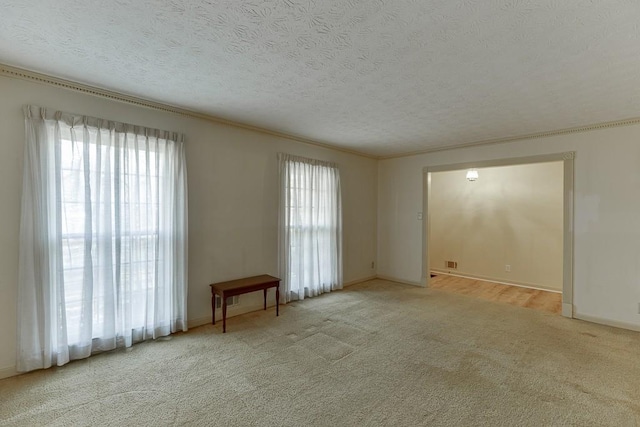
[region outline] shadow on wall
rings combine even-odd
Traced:
[[[494,167],[478,169],[479,177],[474,182],[466,179],[466,170],[431,172],[429,253],[431,270],[445,272],[452,270],[446,268],[446,261],[457,261],[455,273],[479,278],[561,291],[563,276],[563,162],[554,162]]]

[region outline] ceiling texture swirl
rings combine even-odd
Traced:
[[[217,1],[159,0],[0,0],[0,62],[10,65],[256,127],[374,156],[390,156],[640,117],[640,2],[636,0],[366,0],[221,0]]]

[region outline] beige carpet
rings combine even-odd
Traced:
[[[277,319],[273,309],[229,319],[227,335],[221,334],[221,325],[200,327],[167,339],[140,344],[126,351],[115,351],[57,368],[0,381],[0,425],[81,425],[126,426],[138,425],[303,426],[530,425],[631,426],[640,424],[640,334],[569,319],[537,311],[448,293],[374,280],[337,292],[285,306]]]

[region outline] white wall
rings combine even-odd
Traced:
[[[430,166],[575,151],[574,238],[574,307],[576,316],[636,329],[640,328],[638,305],[640,301],[640,199],[640,126],[634,125],[544,138],[481,146],[379,161],[378,226],[378,274],[410,282],[420,282],[422,262],[422,223],[416,219],[416,213],[422,210],[423,180],[422,175],[424,166]]]
[[[16,308],[20,207],[23,161],[24,129],[22,106],[28,104],[185,133],[189,192],[189,285],[188,310],[191,323],[205,323],[211,315],[209,283],[263,273],[277,275],[277,213],[278,209],[277,152],[283,152],[337,162],[340,168],[343,197],[344,281],[351,282],[375,275],[370,263],[376,260],[376,237],[377,161],[371,159],[230,126],[148,109],[29,81],[0,77],[0,222],[0,377],[10,374],[15,366],[16,336]],[[236,309],[230,308],[230,314],[261,308],[261,294],[241,295],[241,305]]]
[[[431,173],[431,181],[429,207],[429,258],[432,271],[449,272],[479,278],[562,291],[563,235],[563,161],[512,166],[492,167],[478,169],[479,179],[473,182],[466,180],[466,170],[447,171]],[[457,270],[446,269],[446,261],[457,261]],[[510,271],[506,271],[505,265],[510,266]]]

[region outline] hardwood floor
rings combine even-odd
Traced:
[[[475,297],[487,300],[505,303],[518,306],[559,314],[561,313],[562,301],[562,294],[540,290],[508,285],[499,284],[491,282],[439,274],[431,278],[430,285],[431,288]]]

